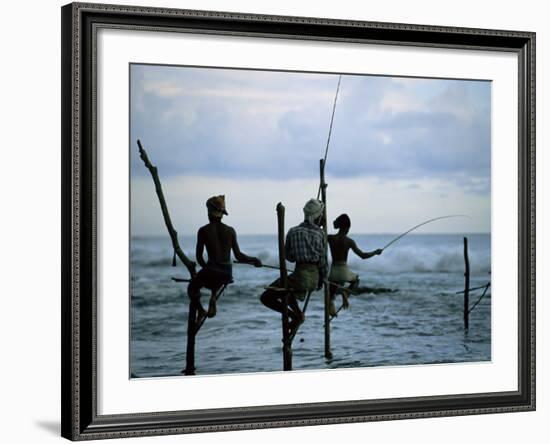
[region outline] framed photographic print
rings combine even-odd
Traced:
[[[75,3],[62,7],[62,436],[77,440],[534,410],[535,402],[535,34],[523,32]]]

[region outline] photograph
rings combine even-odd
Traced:
[[[413,24],[353,14],[344,19],[319,10],[320,15],[223,11],[141,6],[71,3],[61,9],[61,435],[71,440],[116,438],[387,421],[533,411],[536,407],[535,48],[535,30],[458,20],[453,25],[420,20]]]
[[[129,63],[129,177],[130,191],[129,264],[129,378],[149,378],[358,368],[492,362],[491,257],[492,83],[490,79],[414,77],[342,72],[316,72]]]
[[[101,1],[33,0],[5,2],[2,32],[2,191],[2,322],[2,442],[10,444],[77,442],[157,444],[517,444],[546,442],[550,423],[550,384],[543,383],[550,366],[550,303],[545,303],[550,236],[543,233],[550,220],[550,194],[547,119],[550,115],[550,88],[543,85],[550,62],[550,9],[542,2],[485,2],[465,0],[453,7],[434,0],[380,2],[292,0],[141,0]]]

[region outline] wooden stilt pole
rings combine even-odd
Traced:
[[[464,249],[465,271],[464,275],[465,277],[464,304],[464,329],[467,331],[469,328],[469,302],[470,270],[468,252],[468,241],[467,237],[464,237]]]
[[[330,305],[330,292],[328,282],[326,279],[324,285],[324,324],[325,332],[324,330],[325,342],[325,359],[332,359],[330,340],[330,313],[329,309]],[[325,181],[325,160],[320,158],[320,183],[321,199],[324,205],[323,212],[323,219],[324,221],[323,226],[325,250],[324,254],[326,259],[328,256],[328,244],[327,240],[328,232],[327,228],[326,189],[327,185]]]
[[[196,326],[197,306],[195,302],[191,299],[189,306],[187,333],[186,365],[186,367],[183,372],[186,375],[195,375],[195,339],[197,331]]]
[[[187,333],[186,368],[181,372],[187,375],[195,375],[195,340],[198,333],[207,318],[203,316],[199,323],[197,320],[197,304],[190,299],[189,309]],[[227,283],[217,290],[215,295],[216,301],[221,297],[227,287]]]
[[[285,243],[285,227],[284,223],[285,215],[285,207],[279,202],[276,208],[278,223],[278,237],[279,257],[280,279],[279,287],[287,289],[287,275],[286,266]],[[292,370],[292,354],[291,341],[289,331],[289,316],[288,311],[289,293],[285,290],[283,300],[282,326],[283,344],[283,370],[288,371]]]

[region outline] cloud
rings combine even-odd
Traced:
[[[136,140],[140,138],[163,178],[206,177],[227,181],[258,184],[262,180],[278,183],[282,190],[289,183],[318,180],[319,161],[325,150],[338,75],[245,70],[131,65],[131,178],[146,178],[148,174],[137,154]],[[426,191],[427,183],[437,184],[438,192],[428,193],[432,203],[442,196],[454,196],[454,200],[484,198],[489,212],[491,153],[491,83],[484,81],[453,80],[346,75],[342,79],[335,115],[326,172],[339,181],[351,180],[406,184],[409,190]]]

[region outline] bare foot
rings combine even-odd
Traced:
[[[345,290],[342,294],[343,307],[344,309],[348,309],[349,307],[349,299],[348,294],[350,294],[346,291]]]
[[[331,300],[330,303],[329,308],[329,312],[330,316],[337,316],[337,311],[333,300]]]
[[[199,305],[198,309],[197,307],[196,325],[200,325],[207,316],[207,313],[202,306],[203,305]]]
[[[207,315],[210,318],[216,316],[217,310],[216,299],[217,298],[213,297],[211,298],[210,298],[208,310]]]

